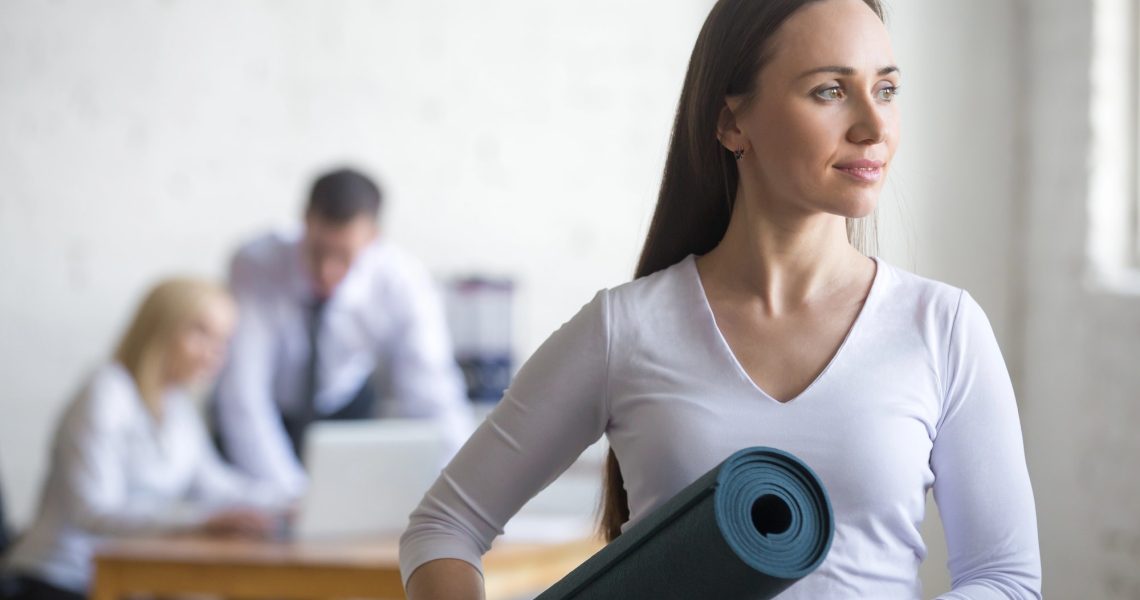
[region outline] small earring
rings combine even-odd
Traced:
[[[745,152],[746,151],[742,148],[743,149],[738,149],[734,151],[733,152],[734,157],[737,161],[741,160]]]

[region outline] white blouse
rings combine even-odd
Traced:
[[[944,522],[953,590],[941,599],[1040,598],[1040,565],[1035,510],[1012,385],[988,320],[976,302],[964,291],[910,274],[880,260],[864,307],[834,357],[808,388],[791,401],[779,403],[755,384],[735,358],[715,322],[692,256],[665,270],[601,293],[547,340],[521,370],[501,402],[429,490],[402,538],[400,557],[404,580],[420,565],[437,558],[457,558],[475,565],[511,516],[601,435],[606,435],[621,464],[633,524],[739,448],[761,445],[784,449],[803,459],[821,477],[833,504],[836,534],[829,555],[819,568],[780,595],[786,599],[920,598],[918,568],[927,552],[920,534],[927,490],[932,487]]]
[[[96,544],[106,537],[155,534],[197,527],[218,509],[241,506],[283,510],[283,495],[263,484],[256,484],[225,465],[218,456],[192,400],[184,390],[169,390],[163,398],[163,419],[157,423],[145,406],[132,377],[119,363],[110,363],[97,370],[65,411],[54,436],[49,474],[42,491],[37,518],[11,551],[7,566],[14,571],[32,574],[58,586],[81,592],[86,591],[91,575],[91,560]]]

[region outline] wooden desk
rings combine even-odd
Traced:
[[[399,569],[396,540],[375,541],[279,542],[192,538],[158,538],[109,542],[96,553],[92,600],[120,600],[128,594],[178,595],[207,594],[232,598],[293,600],[343,598],[404,599]],[[603,546],[597,539],[553,544],[497,543],[483,559],[488,600],[512,598],[550,586]]]

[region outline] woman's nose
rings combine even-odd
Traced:
[[[847,135],[848,141],[857,144],[872,145],[884,142],[887,136],[888,126],[887,118],[882,114],[884,110],[871,99],[867,98],[859,102],[855,112],[853,121]]]

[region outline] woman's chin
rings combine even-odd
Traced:
[[[878,193],[876,189],[874,194],[860,194],[860,197],[855,197],[847,198],[838,209],[835,213],[848,219],[858,219],[866,217],[872,214],[877,207]]]
[[[824,212],[836,216],[849,220],[854,220],[861,219],[865,217],[871,216],[874,211],[874,205],[867,207],[834,207]]]

